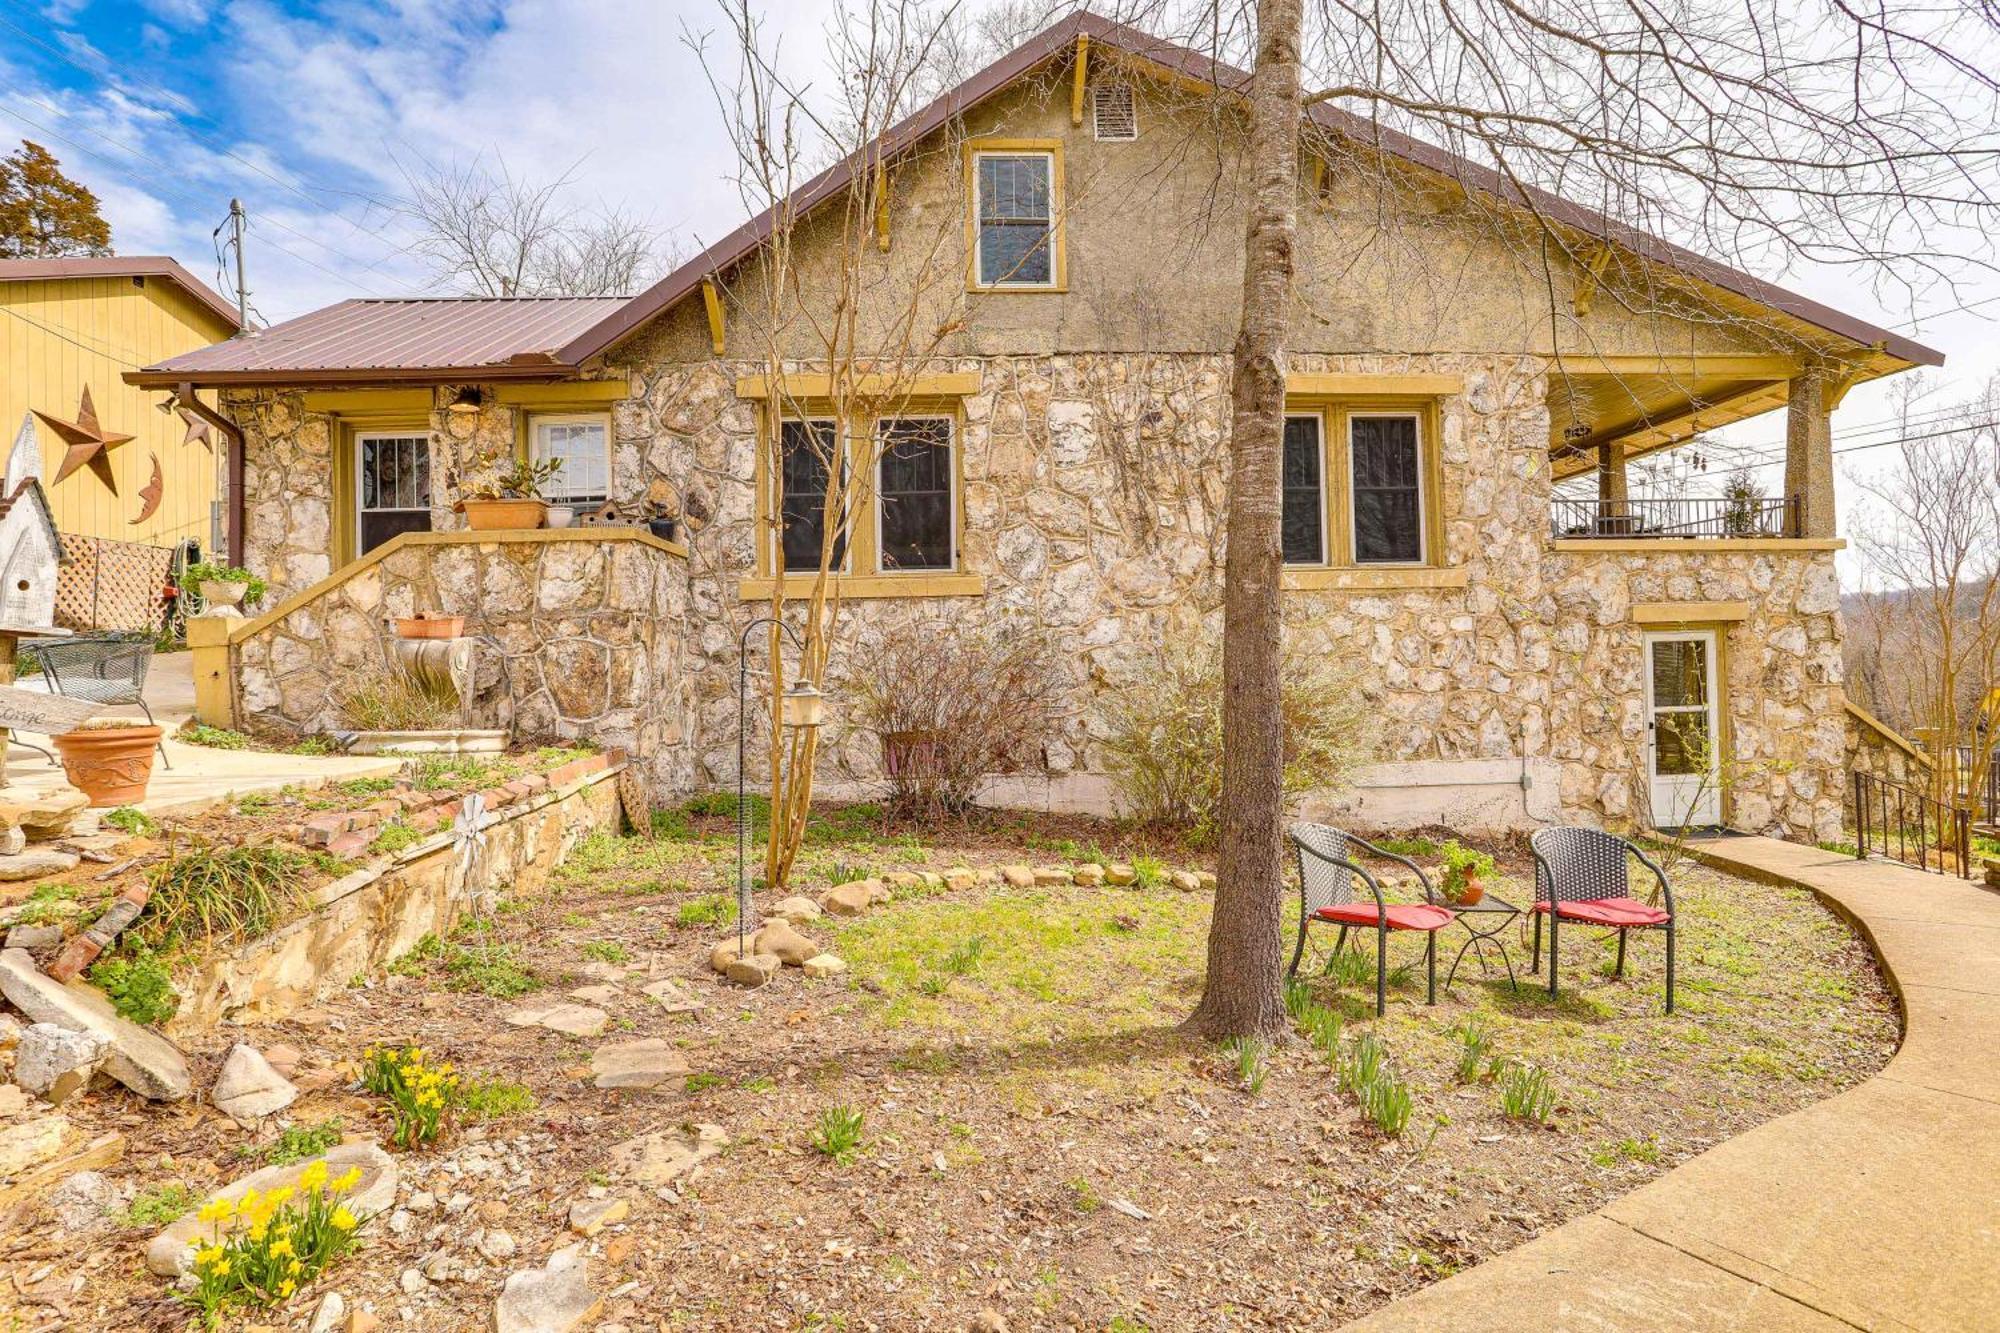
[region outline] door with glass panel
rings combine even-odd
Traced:
[[[401,533],[431,530],[429,447],[427,435],[421,433],[361,434],[356,440],[357,555],[363,554]]]
[[[1712,630],[1649,633],[1645,638],[1648,721],[1647,769],[1652,820],[1657,827],[1714,826],[1721,824],[1721,746],[1716,634]]]

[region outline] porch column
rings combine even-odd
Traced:
[[[1798,536],[1828,539],[1836,535],[1830,411],[1827,405],[1827,379],[1823,370],[1814,366],[1790,381],[1784,485],[1787,500],[1803,504],[1802,524]]]
[[[1598,446],[1597,480],[1599,501],[1597,518],[1600,526],[1627,517],[1628,486],[1625,445],[1621,442],[1608,442]]]

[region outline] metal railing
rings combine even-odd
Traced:
[[[1800,537],[1804,531],[1804,497],[1796,495],[1775,498],[1579,499],[1556,497],[1551,502],[1551,535],[1557,538],[1731,538],[1744,539]]]
[[[1965,805],[1948,805],[1918,791],[1860,772],[1851,774],[1857,854],[1862,859],[1874,853],[1919,868],[1949,874],[1967,875],[1970,866],[1971,812]]]

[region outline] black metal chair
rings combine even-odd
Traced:
[[[1303,954],[1309,926],[1315,922],[1339,925],[1335,954],[1344,949],[1350,927],[1373,928],[1378,936],[1376,1001],[1378,1017],[1386,1012],[1386,942],[1390,931],[1419,930],[1427,935],[1428,1004],[1436,1004],[1436,934],[1456,917],[1454,911],[1438,905],[1429,879],[1413,861],[1375,846],[1347,832],[1328,826],[1301,822],[1293,824],[1288,832],[1295,851],[1300,881],[1301,909],[1298,939],[1287,975],[1295,974]],[[1399,864],[1414,872],[1426,895],[1423,904],[1388,903],[1377,880],[1349,855],[1356,850]],[[1362,899],[1355,891],[1356,878],[1367,887],[1369,896]]]
[[[152,639],[111,636],[82,636],[67,639],[38,641],[32,648],[54,693],[107,705],[137,704],[150,724],[156,724],[143,694],[155,647]],[[163,765],[170,769],[162,737],[159,747]]]
[[[1598,829],[1583,827],[1558,827],[1537,831],[1530,840],[1537,875],[1531,972],[1540,970],[1541,922],[1545,915],[1549,922],[1550,996],[1558,994],[1558,925],[1565,921],[1615,928],[1618,932],[1616,975],[1623,977],[1627,932],[1631,929],[1664,929],[1666,941],[1666,1013],[1673,1014],[1675,970],[1675,916],[1671,886],[1663,870],[1629,841]],[[1656,879],[1664,901],[1663,909],[1632,898],[1628,857],[1637,859]]]

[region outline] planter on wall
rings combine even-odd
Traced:
[[[463,633],[465,616],[428,616],[420,614],[412,617],[397,617],[395,623],[395,631],[398,638],[409,640],[450,639],[460,637]]]
[[[243,616],[242,607],[249,585],[243,582],[216,580],[202,580],[196,585],[208,614],[231,616]]]
[[[143,800],[149,783],[154,753],[163,732],[158,725],[116,725],[95,727],[87,726],[53,737],[70,783],[90,797],[91,807],[113,807],[137,804]]]
[[[545,501],[534,498],[504,498],[500,499],[465,499],[461,504],[469,528],[476,531],[518,530],[539,528],[543,526],[548,506]]]

